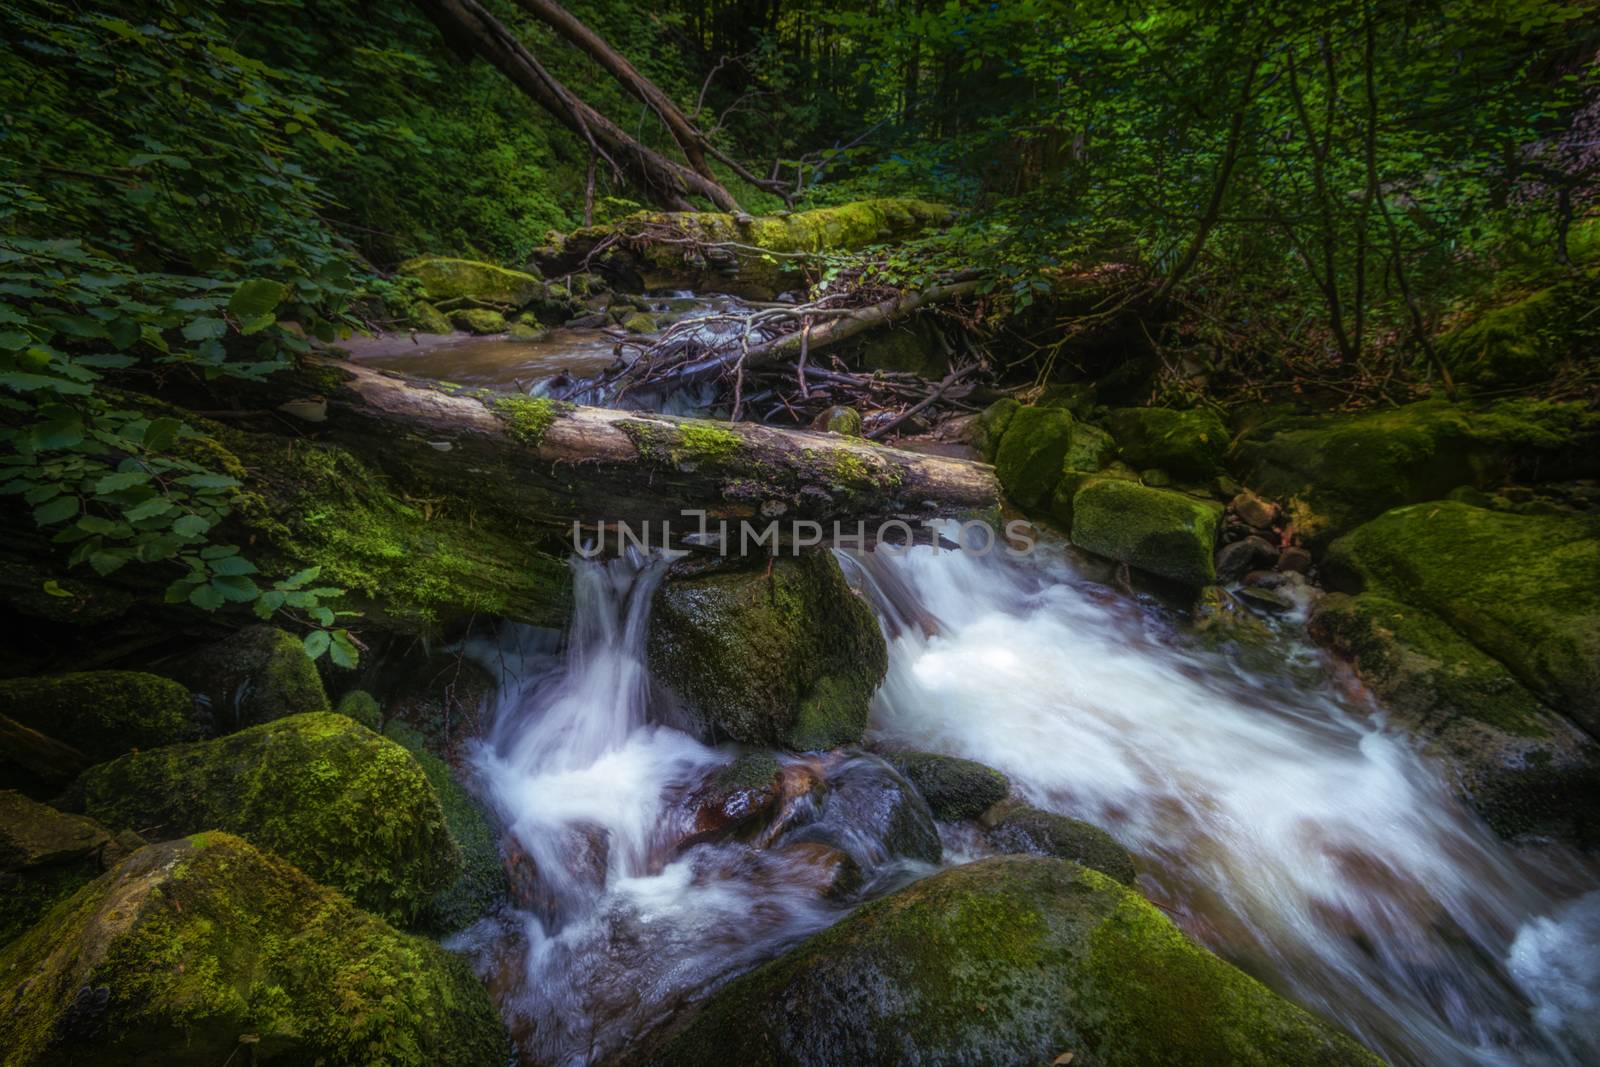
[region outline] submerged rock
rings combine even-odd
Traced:
[[[1593,735],[1600,734],[1600,516],[1520,514],[1482,509],[1451,500],[1393,509],[1332,545],[1323,566],[1330,585],[1343,591],[1373,593],[1432,612],[1478,649],[1504,664],[1525,687]]]
[[[135,748],[159,746],[199,736],[193,695],[181,684],[157,675],[131,671],[92,671],[0,681],[0,715],[82,753],[92,761],[109,759]]]
[[[1026,805],[1019,805],[1000,815],[988,831],[989,841],[1001,852],[1039,855],[1071,860],[1107,876],[1124,885],[1132,885],[1137,876],[1131,856],[1109,833],[1087,822]]]
[[[405,935],[352,906],[343,896],[317,885],[284,861],[228,834],[208,833],[142,849],[62,903],[41,924],[0,953],[0,1041],[8,1063],[91,1063],[109,1066],[155,1063],[211,1067],[231,1060],[328,1064],[458,1064],[464,1067],[503,1067],[510,1045],[489,999],[466,963],[425,939]]]
[[[976,818],[1007,796],[1010,789],[1009,779],[1001,772],[976,761],[934,753],[913,752],[888,754],[884,757],[911,782],[926,801],[935,819],[942,821],[957,821]]]
[[[659,1067],[733,1062],[745,1067],[785,1064],[842,1065],[967,1064],[1003,1067],[1067,1062],[1102,1067],[1217,1067],[1377,1065],[1380,1061],[1329,1025],[1192,943],[1150,904],[1098,872],[1054,858],[1002,857],[950,869],[858,909],[841,922],[716,993],[694,1019],[647,1060]]]
[[[1589,843],[1600,840],[1600,745],[1553,711],[1516,679],[1506,667],[1473,645],[1432,612],[1370,593],[1353,597],[1334,593],[1321,600],[1308,625],[1312,637],[1350,661],[1361,678],[1389,710],[1393,720],[1422,741],[1426,752],[1443,760],[1453,769],[1455,785],[1499,834],[1556,833]]]
[[[1549,476],[1562,469],[1594,467],[1600,454],[1595,448],[1600,420],[1576,405],[1517,400],[1477,409],[1430,400],[1393,409],[1348,415],[1292,416],[1267,420],[1251,430],[1235,448],[1236,471],[1251,488],[1274,500],[1285,501],[1296,530],[1313,548],[1321,548],[1337,536],[1393,507],[1443,497],[1460,485],[1494,486],[1520,464],[1542,465]]]
[[[291,716],[215,740],[170,746],[129,755],[86,771],[68,793],[69,806],[115,828],[128,827],[155,838],[170,838],[214,828],[238,834],[300,866],[319,881],[348,893],[359,905],[400,923],[409,923],[461,872],[460,852],[446,825],[438,794],[413,756],[400,746],[333,712]]]
[[[1195,588],[1215,582],[1213,550],[1222,513],[1221,505],[1173,491],[1144,486],[1121,478],[1102,476],[1088,480],[1074,495],[1071,534],[1073,543],[1091,552]]]
[[[868,702],[887,669],[887,649],[875,617],[850,588],[830,552],[775,558],[769,575],[761,570],[722,571],[664,582],[655,597],[648,657],[653,675],[673,694],[693,726],[708,740],[730,738],[747,744],[803,750],[825,749],[859,740],[867,722]]]
[[[1228,429],[1215,412],[1208,410],[1176,410],[1168,408],[1119,408],[1111,413],[1108,425],[1125,461],[1138,468],[1158,468],[1181,480],[1207,482],[1222,474],[1230,440]]]
[[[163,672],[188,684],[209,702],[214,733],[225,733],[298,713],[328,709],[330,704],[315,665],[298,638],[272,626],[252,625],[163,667]]]

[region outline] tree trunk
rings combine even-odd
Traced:
[[[694,210],[690,195],[702,195],[724,210],[740,212],[739,203],[717,182],[646,147],[557,81],[505,26],[475,0],[413,0],[453,44],[492,63],[537,104],[555,116],[657,203],[672,210]]]

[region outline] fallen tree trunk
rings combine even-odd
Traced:
[[[690,195],[702,195],[727,212],[742,212],[738,202],[717,180],[650,150],[555,79],[504,25],[475,0],[413,0],[448,39],[460,49],[488,60],[535,102],[566,125],[596,152],[664,207],[674,210],[694,210]]]
[[[987,513],[999,500],[992,469],[983,463],[881,447],[861,439],[745,423],[726,423],[563,404],[552,400],[483,391],[464,392],[397,377],[345,362],[320,359],[300,372],[302,388],[309,374],[327,400],[325,419],[307,428],[379,467],[409,492],[476,496],[482,507],[566,533],[573,523],[671,524],[677,534],[687,532],[683,512],[704,511],[710,523],[724,520],[819,522],[874,527],[893,518],[915,525],[926,519]]]

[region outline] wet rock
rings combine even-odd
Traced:
[[[810,425],[813,429],[855,437],[861,436],[862,428],[862,419],[860,413],[853,406],[835,405],[822,411]]]
[[[1367,592],[1432,612],[1481,652],[1501,662],[1530,691],[1593,735],[1600,734],[1600,517],[1581,515],[1527,515],[1477,508],[1449,500],[1393,509],[1332,545],[1322,566],[1330,587],[1347,592]]]
[[[409,317],[411,327],[420,333],[435,334],[450,334],[453,328],[448,318],[431,303],[418,300],[411,307]]]
[[[603,893],[607,882],[610,842],[608,830],[597,825],[573,824],[561,828],[554,836],[557,860],[547,871],[514,833],[506,835],[500,844],[509,897],[517,907],[533,913],[548,930],[558,930],[568,917]]]
[[[1508,473],[1522,466],[1539,468],[1545,478],[1565,472],[1580,474],[1600,463],[1600,418],[1575,405],[1516,400],[1479,408],[1430,400],[1397,408],[1351,415],[1289,416],[1267,420],[1249,431],[1235,449],[1236,470],[1254,491],[1285,503],[1289,518],[1309,548],[1318,551],[1339,535],[1393,507],[1440,498],[1462,484],[1486,487],[1503,483]]]
[[[1070,446],[1074,421],[1072,415],[1064,409],[1047,407],[1021,407],[1011,414],[999,443],[995,460],[996,475],[1008,498],[1024,509],[1038,508],[1049,501],[1062,475],[1064,459]]]
[[[319,880],[350,895],[360,906],[404,924],[413,920],[435,895],[460,875],[461,856],[445,822],[438,795],[414,757],[402,747],[331,711],[290,716],[211,741],[174,745],[128,755],[85,771],[67,794],[67,806],[113,828],[132,828],[153,839],[167,839],[211,828],[236,833],[294,863]]]
[[[1073,542],[1088,551],[1194,587],[1205,586],[1215,580],[1213,549],[1222,510],[1220,505],[1172,491],[1148,487],[1113,477],[1101,476],[1089,480],[1074,496],[1071,536]]]
[[[1264,500],[1252,492],[1245,490],[1234,496],[1229,505],[1230,509],[1245,523],[1252,527],[1263,530],[1271,527],[1277,517],[1277,506]]]
[[[774,856],[783,864],[786,884],[810,887],[820,896],[835,899],[847,897],[859,889],[863,881],[861,871],[855,860],[843,850],[815,842],[798,842],[783,846],[774,851]]]
[[[1220,582],[1227,583],[1239,580],[1249,571],[1273,565],[1278,560],[1278,551],[1271,543],[1258,536],[1251,535],[1224,546],[1215,554],[1216,579]]]
[[[814,757],[802,760],[786,762],[780,766],[777,783],[778,798],[771,818],[753,841],[757,848],[765,848],[797,829],[814,822],[822,816],[828,788],[820,763]]]
[[[502,313],[490,309],[478,308],[468,308],[451,312],[449,318],[453,325],[462,330],[477,335],[492,335],[508,332],[509,325]]]
[[[703,739],[731,739],[757,746],[816,751],[859,740],[866,724],[869,699],[887,670],[887,649],[875,617],[847,584],[831,552],[774,558],[770,574],[758,569],[725,570],[664,582],[656,594],[649,644],[650,669]]]
[[[272,626],[254,625],[161,667],[161,672],[188,685],[209,704],[213,734],[226,733],[298,713],[328,709],[330,704],[315,666],[298,638]]]
[[[1197,598],[1191,612],[1191,629],[1214,647],[1226,644],[1251,653],[1250,659],[1269,669],[1281,660],[1279,652],[1264,648],[1272,642],[1272,632],[1258,616],[1244,607],[1238,598],[1218,584],[1203,589]]]
[[[1158,468],[1178,478],[1206,482],[1222,474],[1230,438],[1227,428],[1213,411],[1205,410],[1182,411],[1166,408],[1121,408],[1110,412],[1109,426],[1125,461],[1138,468]]]
[[[503,1067],[509,1051],[507,1037],[490,1001],[465,961],[425,939],[401,934],[277,858],[225,833],[209,833],[144,848],[75,893],[46,922],[23,935],[0,958],[0,1042],[10,1063],[91,1063],[111,1067],[152,1063],[202,1067],[232,1060],[340,1064],[397,1062],[401,1049],[411,1062]]]
[[[1089,823],[1026,805],[1018,804],[996,814],[987,834],[992,846],[1004,853],[1023,853],[1071,860],[1104,874],[1122,884],[1132,886],[1137,876],[1130,854],[1105,831]]]
[[[572,328],[596,329],[605,326],[609,320],[607,315],[603,311],[575,316],[565,324]]]
[[[0,681],[0,714],[23,727],[80,753],[92,761],[109,759],[135,748],[152,747],[197,737],[200,731],[194,698],[185,687],[167,678],[134,671],[91,671]]]
[[[510,338],[514,340],[535,343],[547,341],[552,333],[548,328],[539,325],[520,322],[510,324],[508,331]]]
[[[844,850],[867,872],[896,860],[909,859],[936,864],[941,858],[942,848],[929,806],[915,788],[890,765],[873,755],[851,754],[839,757],[826,769],[827,791],[817,818],[778,838],[778,843],[815,842]]]
[[[630,334],[648,334],[656,331],[657,325],[654,319],[648,314],[642,311],[634,311],[625,316],[618,324]]]
[[[889,754],[884,757],[911,782],[926,801],[935,819],[942,821],[958,821],[976,818],[1008,795],[1011,784],[1004,774],[979,762],[935,753],[912,752]]]
[[[1299,546],[1290,545],[1282,550],[1277,563],[1277,569],[1284,572],[1303,573],[1307,572],[1312,564],[1312,557],[1309,551]]]
[[[731,763],[715,770],[689,799],[693,813],[689,834],[678,844],[681,848],[739,833],[756,831],[775,814],[780,796],[781,771],[777,760],[769,753],[754,753],[740,757]]]
[[[1483,652],[1431,611],[1394,601],[1376,592],[1352,596],[1332,593],[1321,601],[1308,623],[1309,633],[1348,661],[1397,723],[1423,742],[1426,750],[1453,768],[1453,784],[1496,831],[1508,837],[1526,833],[1555,833],[1590,845],[1600,841],[1600,745],[1545,704],[1502,664]]]
[[[1238,598],[1253,608],[1271,614],[1278,614],[1295,610],[1296,602],[1282,591],[1262,585],[1248,584],[1237,592]]]
[[[1110,879],[1073,863],[1043,857],[1011,856],[955,867],[859,908],[843,921],[716,992],[688,1025],[647,1058],[658,1067],[734,1063],[747,1067],[795,1063],[877,1065],[973,1063],[993,1067],[1029,1067],[1074,1059],[1107,1067],[1215,1067],[1377,1066],[1379,1060],[1329,1025],[1187,940],[1156,908]]]

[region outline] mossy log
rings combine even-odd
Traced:
[[[483,511],[504,514],[566,536],[574,523],[650,523],[657,534],[665,521],[681,534],[694,526],[681,516],[685,510],[705,511],[708,522],[748,520],[757,526],[805,519],[854,532],[857,520],[866,523],[869,535],[883,522],[896,518],[914,525],[924,519],[987,513],[997,505],[998,489],[991,468],[979,462],[903,451],[837,435],[586,407],[484,390],[466,391],[391,375],[347,362],[315,359],[297,374],[280,375],[267,389],[296,408],[304,407],[304,390],[315,390],[328,402],[315,408],[320,421],[307,427],[385,471],[401,490],[418,494],[436,490],[480,500]]]

